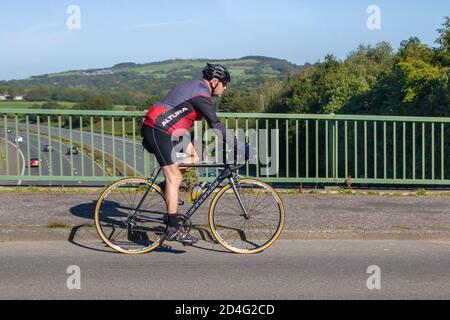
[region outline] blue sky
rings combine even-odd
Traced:
[[[298,64],[317,61],[330,52],[342,59],[360,44],[375,44],[386,39],[396,49],[400,41],[416,35],[425,43],[433,45],[444,16],[450,16],[450,0],[421,1],[391,0],[339,0],[282,0],[278,1],[254,0],[169,0],[165,1],[143,0],[114,1],[108,0],[42,0],[38,1],[2,0],[0,7],[0,79],[24,78],[33,75],[79,69],[106,67],[122,62],[133,62],[142,63],[177,58],[237,58],[248,55],[263,55],[285,59]],[[366,11],[370,5],[378,5],[381,11],[381,30],[368,30],[366,23],[369,16]],[[77,5],[81,11],[81,30],[67,30],[66,22],[70,16],[67,12],[68,5]]]

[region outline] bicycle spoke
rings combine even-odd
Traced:
[[[126,179],[110,186],[111,190],[104,192],[103,198],[100,200],[100,207],[96,213],[96,220],[99,220],[100,231],[104,236],[103,240],[109,245],[122,252],[144,252],[150,250],[158,246],[166,226],[163,217],[166,212],[165,202],[161,194],[154,189],[149,190],[147,199],[142,199],[149,187],[149,182],[139,179]],[[143,200],[139,213],[136,212],[137,206]]]
[[[252,207],[256,206],[254,205],[258,203],[258,198],[259,200],[260,193],[257,192],[257,196],[255,198],[253,202]],[[253,185],[252,188],[252,192],[254,192],[253,189]],[[251,198],[250,196],[249,198]]]
[[[253,226],[251,221],[250,220],[246,221],[248,222],[249,228],[249,234],[251,234],[251,232],[252,228],[255,234],[256,240],[257,238],[257,243],[264,244],[265,241],[261,241],[259,237],[258,236],[258,230]],[[270,238],[270,235],[269,236]]]
[[[263,201],[257,202],[255,201],[254,205],[251,210],[256,210],[257,206],[258,207],[263,203],[265,202]],[[273,195],[269,194],[268,195],[267,194],[263,200],[267,199],[268,196],[272,196]],[[256,203],[256,207],[255,205]]]
[[[242,208],[236,196],[230,195],[228,191],[230,187],[221,193],[218,200],[215,201],[213,213],[214,215],[213,223],[215,230],[220,237],[219,242],[223,244],[226,248],[239,253],[252,252],[258,252],[268,247],[275,241],[279,234],[279,229],[283,226],[282,219],[283,219],[282,210],[273,191],[262,183],[255,181],[241,181],[237,191],[244,207],[249,216],[246,218],[242,212]]]
[[[257,227],[259,231],[263,233],[268,236],[268,238],[269,240],[272,235],[272,234],[265,232],[266,228],[265,228],[266,226],[262,224],[255,220],[251,221],[250,224],[251,222],[256,229]],[[264,228],[258,228],[257,224],[258,226],[258,224]]]
[[[127,202],[128,202],[129,205],[127,211],[128,209],[128,216],[130,215],[130,211],[132,207],[132,206],[128,199],[124,194],[120,188],[119,187],[119,191]]]

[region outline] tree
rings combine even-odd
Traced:
[[[101,95],[96,95],[98,96],[91,97],[87,102],[79,104],[74,107],[74,109],[85,110],[111,110],[113,109],[113,105],[110,99],[106,97]]]
[[[273,105],[277,103],[280,97],[281,91],[283,86],[283,82],[279,80],[275,79],[269,79],[264,82],[257,90],[257,94],[259,99],[259,103],[257,107],[257,112],[264,112],[268,110],[269,106]]]
[[[231,89],[225,93],[221,99],[217,102],[217,109],[221,112],[232,112],[236,113],[241,112],[241,113],[248,112],[259,112],[258,107],[260,104],[260,100],[257,94],[247,95],[242,95],[239,91]]]
[[[46,101],[51,100],[51,97],[52,93],[50,87],[46,86],[39,86],[33,88],[29,91],[28,92],[25,98],[29,101]]]
[[[437,30],[439,35],[435,43],[439,46],[436,50],[436,62],[443,66],[450,67],[450,17],[446,16],[443,25],[442,23],[442,28]]]
[[[55,91],[52,96],[52,99],[56,101],[61,101],[78,102],[82,102],[84,98],[82,94],[81,90],[68,87],[67,87],[60,90],[55,90]]]
[[[150,107],[156,104],[161,98],[160,96],[154,95],[147,98],[144,103],[139,106],[139,110],[146,110]]]

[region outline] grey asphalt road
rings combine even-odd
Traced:
[[[216,246],[186,247],[176,244],[142,256],[132,256],[113,253],[93,242],[86,242],[81,246],[66,242],[20,242],[0,244],[0,299],[227,299],[398,299],[450,299],[450,242],[400,241],[279,241],[274,247],[260,254],[250,256],[230,254]],[[78,266],[80,271],[80,290],[68,290],[67,280],[74,273],[67,273],[69,266]],[[379,289],[368,289],[367,282],[380,285]],[[379,267],[379,272],[373,273],[371,266]]]
[[[1,145],[3,149],[3,154],[5,158],[0,168],[0,175],[8,175],[8,172],[11,173],[20,175],[24,173],[25,167],[25,159],[18,152],[17,154],[17,149],[16,144],[2,137],[0,139]],[[1,184],[8,185],[18,185],[22,181],[2,181]],[[9,159],[5,159],[7,154]],[[6,143],[7,148],[8,149],[4,148]]]
[[[53,127],[50,128],[50,132],[53,137],[57,137],[61,136],[64,139],[79,143],[80,143],[83,138],[83,143],[88,146],[92,146],[103,153],[108,154],[119,160],[124,161],[130,165],[134,165],[136,162],[136,175],[144,175],[144,152],[140,143],[129,138],[130,137],[116,136],[112,136],[107,134],[103,135],[96,133],[91,134],[90,130],[84,130],[83,133],[78,129],[69,130],[64,128],[58,129],[53,123]],[[48,128],[47,124],[41,124],[39,127],[34,124],[29,124],[29,130],[37,132],[38,130],[44,134],[48,134]],[[25,132],[26,130],[26,125],[22,123],[18,125],[19,130]],[[9,121],[8,126],[14,129],[15,123]]]
[[[39,140],[37,135],[30,132],[28,142],[28,135],[22,136],[24,139],[22,143],[18,143],[22,156],[19,157],[21,162],[21,170],[25,176],[35,176],[40,175],[49,176],[51,174],[55,176],[63,175],[66,176],[78,176],[82,175],[91,176],[103,176],[103,169],[91,159],[88,155],[81,153],[71,156],[66,154],[69,146],[63,143],[52,141],[53,150],[50,152],[43,152],[44,146],[49,144],[49,139],[41,136]],[[38,181],[22,180],[21,185],[61,185],[59,184],[69,185],[75,183],[68,181]],[[29,159],[36,158],[40,159],[40,166],[37,168],[31,168],[29,165]],[[12,144],[17,145],[15,141],[17,134],[9,134],[8,139]],[[16,162],[16,151],[9,153],[10,163]],[[87,182],[82,185],[96,184]],[[23,168],[23,159],[25,159],[25,168]]]
[[[450,197],[417,197],[413,196],[393,197],[376,196],[282,195],[286,213],[285,226],[282,236],[283,239],[405,239],[413,240],[424,239],[450,239]],[[102,190],[87,194],[78,194],[40,193],[34,194],[0,193],[0,240],[29,240],[54,239],[45,236],[47,229],[43,227],[56,222],[71,226],[92,225],[95,205]],[[211,198],[193,215],[192,223],[205,227],[208,223],[208,211]],[[186,204],[178,209],[180,213],[187,212],[189,205],[185,193],[180,196]],[[68,239],[69,230],[58,230],[57,239]],[[24,231],[23,227],[32,227],[31,231]]]

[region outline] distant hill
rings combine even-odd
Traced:
[[[22,80],[0,81],[0,85],[5,86],[25,87],[43,85],[81,89],[96,89],[102,91],[129,89],[149,89],[149,94],[159,94],[162,87],[166,89],[174,82],[184,78],[188,79],[201,76],[201,71],[207,62],[223,64],[229,68],[236,84],[256,84],[262,82],[267,78],[285,78],[290,74],[297,71],[300,67],[285,60],[259,56],[249,56],[238,59],[220,60],[197,59],[193,60],[183,60],[179,59],[143,64],[138,64],[130,62],[118,64],[110,68],[82,70],[75,70],[58,73],[35,76]]]
[[[32,91],[28,96],[28,100],[47,100],[44,93],[49,92],[52,100],[79,102],[85,100],[87,95],[99,93],[109,97],[114,103],[134,105],[139,104],[152,96],[161,96],[183,79],[189,79],[201,76],[201,72],[206,62],[223,64],[230,69],[233,79],[233,87],[244,95],[267,80],[272,79],[285,80],[289,75],[298,71],[301,67],[285,60],[260,56],[247,56],[239,59],[217,60],[204,59],[186,60],[177,59],[151,63],[139,64],[128,62],[118,64],[110,68],[83,70],[74,70],[58,73],[34,76],[22,80],[0,81],[0,87],[10,87],[19,88],[26,95]],[[40,91],[36,96],[36,90]]]
[[[256,74],[264,76],[282,76],[295,71],[300,67],[287,61],[274,58],[259,56],[248,56],[239,59],[217,60],[202,59],[188,60],[177,59],[143,64],[138,64],[131,62],[121,63],[109,68],[100,69],[80,70],[31,77],[21,81],[44,81],[48,78],[52,78],[52,81],[60,77],[74,77],[79,76],[86,77],[90,77],[121,74],[128,73],[134,73],[151,77],[159,78],[166,78],[174,76],[181,77],[188,77],[197,76],[207,62],[214,63],[219,63],[229,67],[233,75],[240,80],[247,78],[253,78]]]

